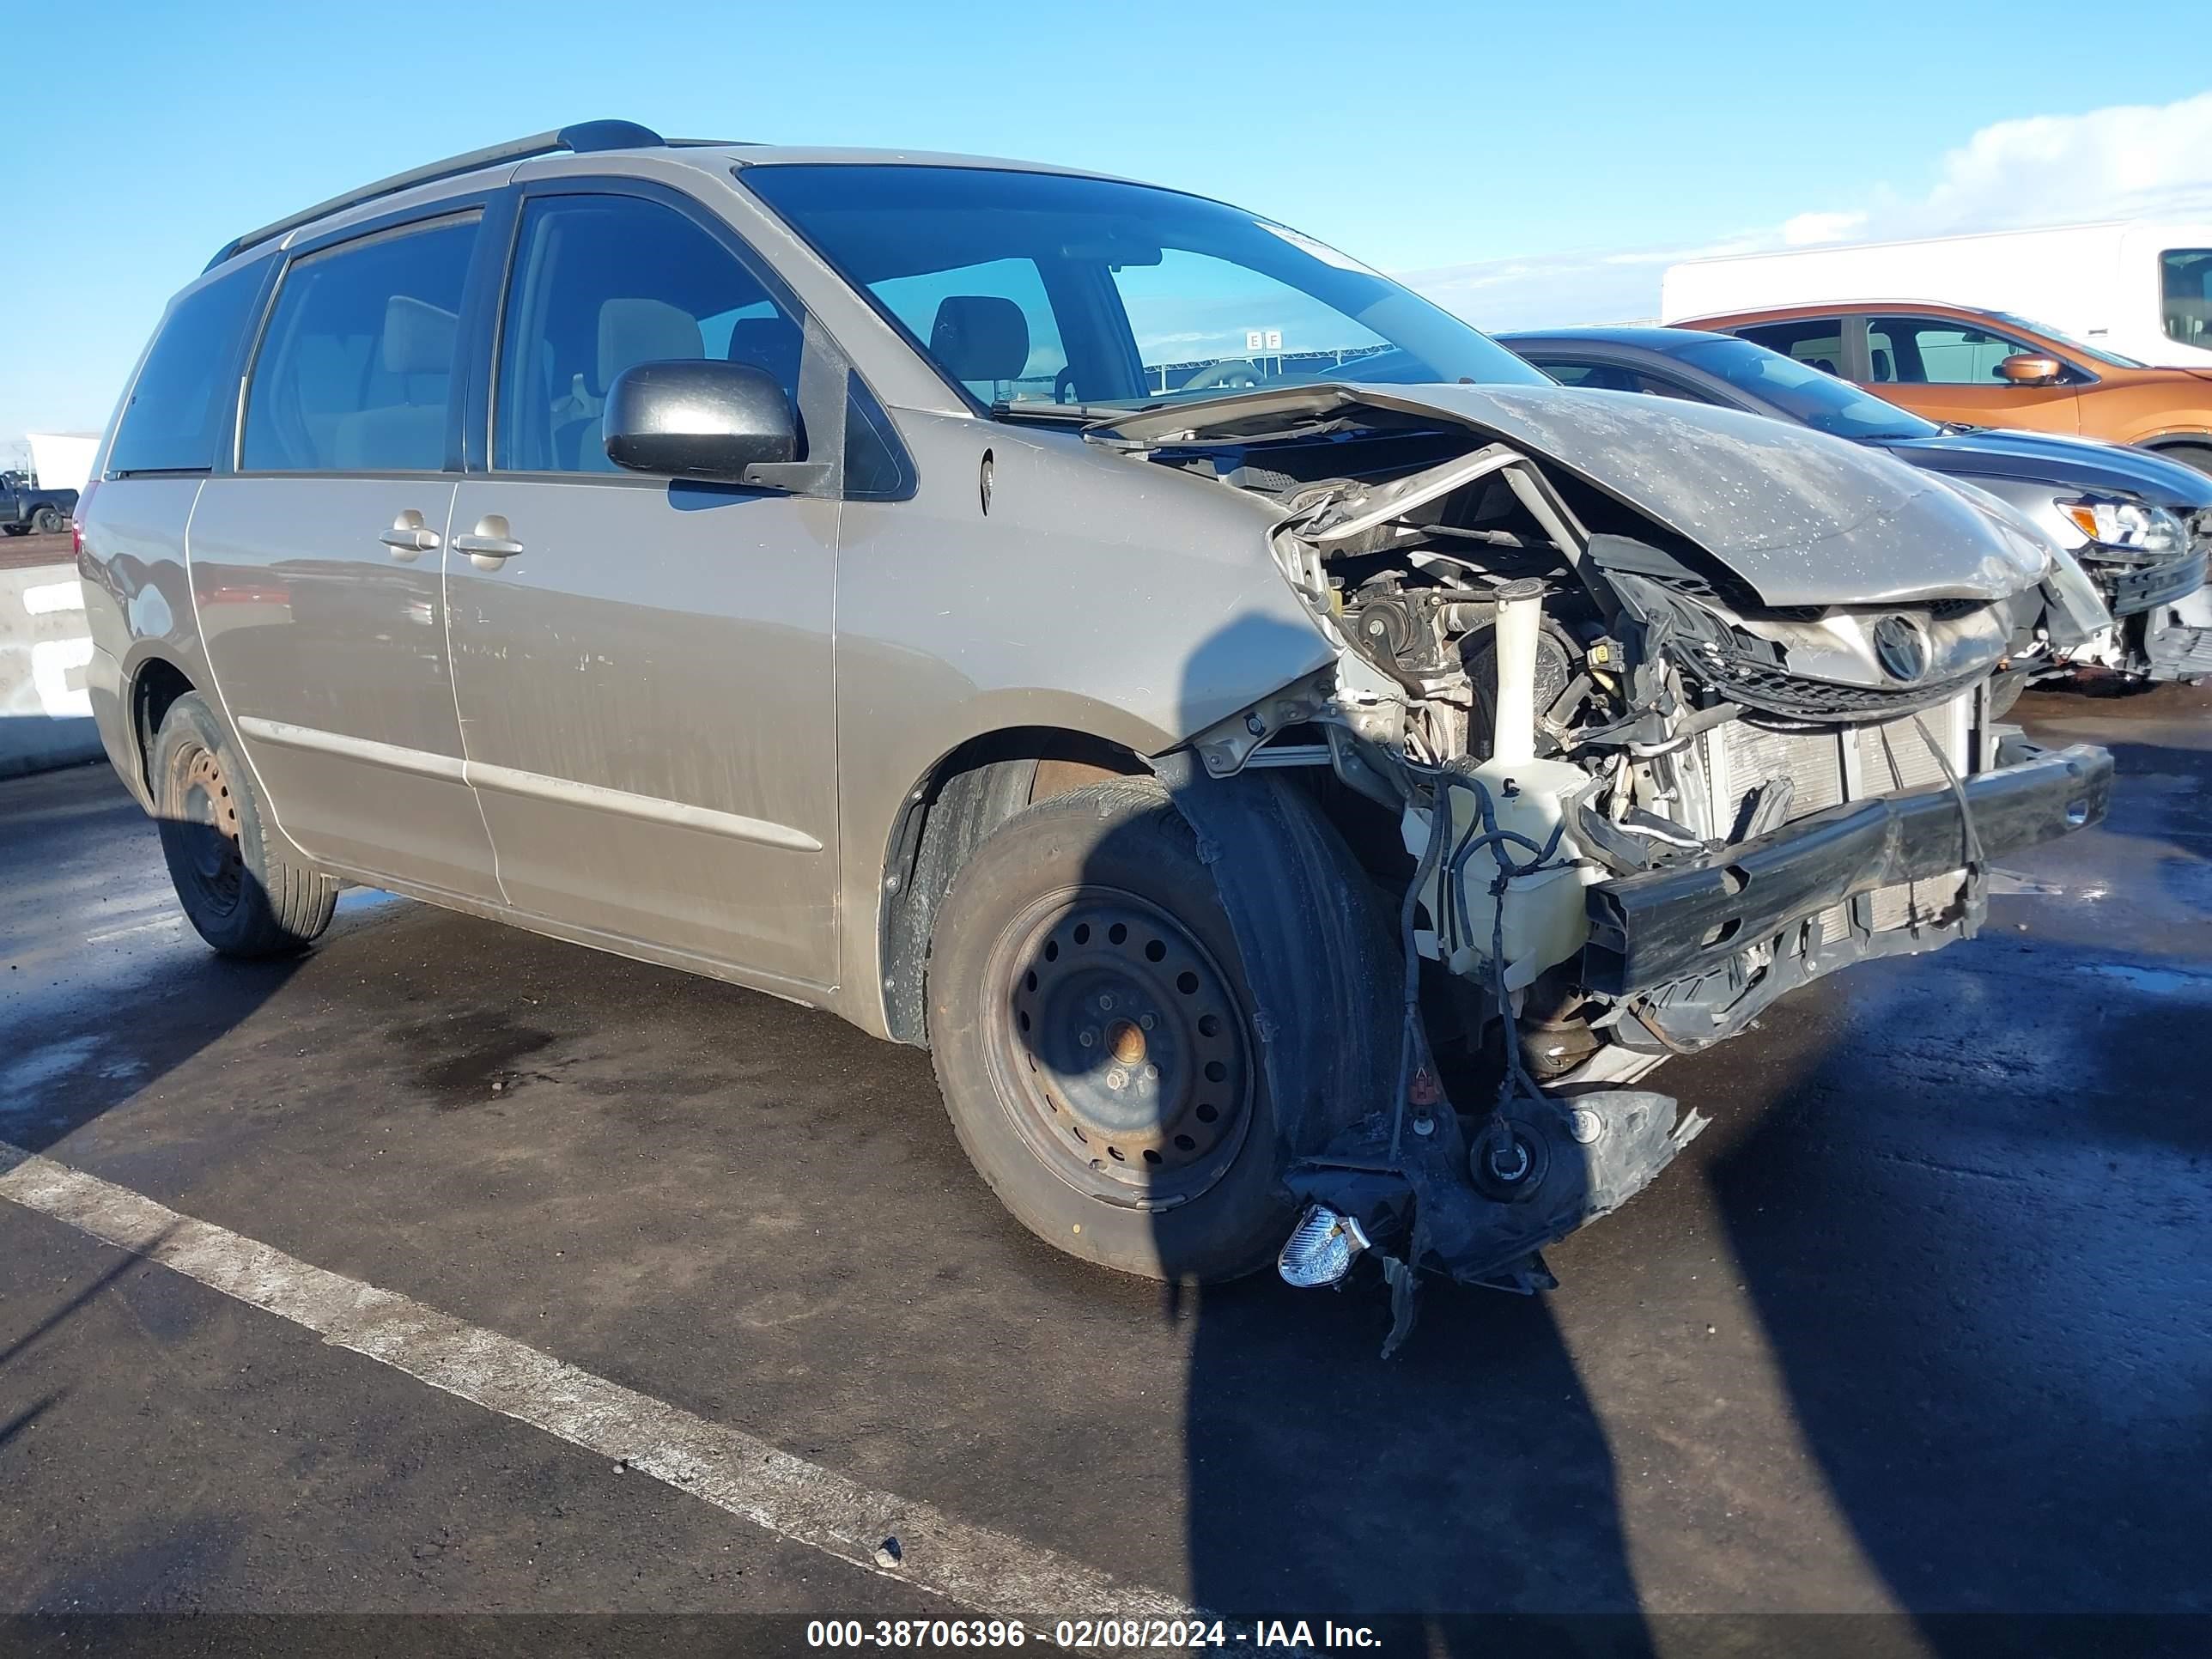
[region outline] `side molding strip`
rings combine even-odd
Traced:
[[[241,732],[277,745],[332,754],[390,769],[465,783],[474,787],[593,810],[797,851],[821,852],[823,842],[792,826],[655,797],[246,715],[236,721]]]
[[[460,758],[253,716],[239,716],[235,722],[242,733],[279,746],[336,755],[385,768],[459,782],[464,781],[464,763]]]

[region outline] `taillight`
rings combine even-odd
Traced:
[[[71,520],[73,556],[81,558],[84,550],[84,529],[87,514],[98,483],[97,479],[88,482],[80,492]]]

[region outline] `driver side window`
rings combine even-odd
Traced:
[[[505,320],[494,433],[494,466],[500,471],[609,473],[618,470],[605,452],[602,416],[609,388],[618,374],[645,362],[714,358],[748,363],[770,373],[795,404],[803,337],[801,326],[722,242],[683,213],[658,202],[617,195],[555,195],[532,199],[524,210]]]
[[[1996,371],[1998,364],[2009,356],[2033,349],[2026,345],[1979,328],[1948,321],[1877,316],[1868,319],[1868,341],[1872,381],[1880,383],[1989,386],[2007,384]]]

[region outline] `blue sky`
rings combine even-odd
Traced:
[[[0,459],[23,430],[98,428],[164,301],[230,235],[348,186],[441,155],[584,118],[622,115],[673,134],[889,145],[1040,157],[1185,186],[1254,208],[1421,283],[1478,321],[1497,326],[1633,313],[1668,253],[1945,217],[1947,222],[2065,210],[2142,168],[2200,167],[2212,186],[2212,143],[2174,161],[2172,126],[2108,132],[2090,114],[2113,106],[2169,106],[2212,88],[2202,52],[2140,49],[2201,35],[2201,7],[2172,3],[1966,8],[1867,3],[1845,12],[1780,5],[1218,4],[1201,8],[967,3],[954,7],[814,0],[802,5],[549,1],[514,9],[399,0],[375,6],[30,3],[5,32],[5,59],[48,65],[40,88],[0,102],[0,172],[17,214],[46,230],[0,249]],[[1997,131],[1996,162],[1972,148]],[[2037,197],[2053,177],[2072,194]]]

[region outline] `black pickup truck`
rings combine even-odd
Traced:
[[[15,538],[35,532],[44,534],[58,533],[68,527],[77,502],[77,491],[67,489],[46,490],[36,488],[21,473],[0,471],[0,532]]]

